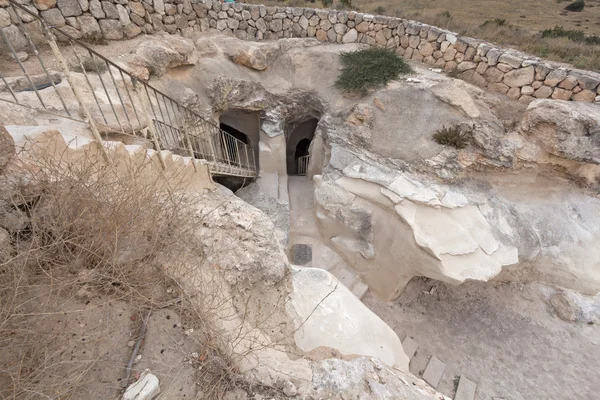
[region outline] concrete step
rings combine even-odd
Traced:
[[[411,360],[417,351],[417,350],[419,346],[417,342],[414,339],[407,335],[403,341],[402,340],[402,344],[404,351],[410,360]]]
[[[476,391],[476,384],[464,376],[461,376],[459,382],[457,390],[453,400],[474,400]]]
[[[430,359],[428,364],[423,374],[423,379],[428,383],[434,388],[438,388],[437,387],[442,377],[446,367],[446,364],[444,363],[435,356],[432,356]]]

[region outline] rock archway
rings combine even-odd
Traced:
[[[317,118],[311,118],[300,123],[293,128],[287,137],[286,150],[286,163],[288,175],[298,175],[298,161],[300,157],[309,155],[309,150],[312,139],[313,139],[318,122]]]

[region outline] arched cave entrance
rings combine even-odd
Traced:
[[[219,125],[221,129],[242,142],[250,146],[254,155],[257,171],[259,167],[258,152],[259,132],[260,124],[259,113],[235,109],[227,111],[220,116]],[[250,182],[248,178],[228,176],[216,176],[212,179],[225,186],[234,192]],[[240,159],[246,157],[244,155],[229,154],[233,162],[245,161]],[[224,147],[224,142],[220,145]]]
[[[287,139],[286,154],[287,175],[306,175],[306,169],[308,164],[310,144],[314,136],[318,121],[315,117],[300,123],[292,130]]]

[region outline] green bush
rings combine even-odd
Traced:
[[[380,15],[384,15],[386,11],[386,8],[380,5],[374,10],[376,14]]]
[[[331,5],[333,2],[333,0],[321,0],[321,1],[323,5],[323,7],[327,7]]]
[[[561,26],[556,26],[552,29],[548,29],[540,31],[542,38],[565,38],[573,41],[586,43],[594,45],[600,45],[600,36],[586,36],[584,32],[580,30],[571,30],[565,29]]]
[[[565,10],[575,12],[580,12],[584,10],[585,4],[584,0],[576,0],[575,2],[571,3],[565,7]]]
[[[391,80],[395,79],[400,75],[412,72],[411,67],[398,55],[393,50],[375,47],[353,52],[347,52],[341,53],[342,72],[336,81],[335,85],[345,91],[358,91],[364,94],[368,89],[387,84]]]
[[[444,126],[433,135],[433,140],[437,143],[441,145],[449,146],[453,147],[457,149],[463,149],[467,147],[469,143],[470,132],[462,132],[460,127],[458,126],[447,128]]]

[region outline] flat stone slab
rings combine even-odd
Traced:
[[[474,382],[463,376],[461,376],[459,382],[457,390],[453,400],[474,400],[475,396],[476,389],[476,385]]]
[[[437,388],[446,367],[446,364],[444,363],[436,357],[432,356],[427,366],[423,375],[423,379],[428,383],[434,388]]]
[[[419,346],[417,342],[413,339],[407,335],[402,343],[403,348],[405,352],[409,359],[413,359],[412,358],[416,352]]]
[[[294,244],[291,248],[290,253],[290,257],[293,264],[302,266],[306,265],[312,261],[312,245],[306,244]]]

